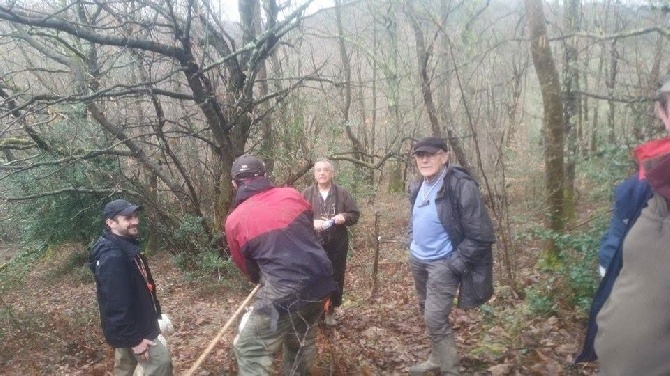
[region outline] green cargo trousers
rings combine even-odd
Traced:
[[[170,353],[167,347],[157,337],[151,341],[157,345],[149,347],[149,361],[145,360],[140,356],[132,354],[132,348],[115,348],[115,355],[114,376],[133,376],[138,365],[142,367],[144,376],[173,376],[173,367]]]
[[[283,375],[309,375],[312,364],[316,355],[316,345],[317,325],[323,312],[325,299],[309,303],[296,311],[292,312],[282,311],[277,319],[276,330],[272,330],[272,316],[250,311],[246,320],[241,326],[237,337],[234,343],[234,349],[238,366],[238,374],[243,376],[250,375],[256,376],[272,374],[272,365],[274,354],[283,346]]]

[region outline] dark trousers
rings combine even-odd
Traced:
[[[348,249],[348,234],[345,233],[330,237],[324,242],[323,246],[329,259],[331,261],[333,269],[333,278],[337,285],[338,290],[331,295],[331,303],[332,307],[339,307],[342,302],[344,284]]]

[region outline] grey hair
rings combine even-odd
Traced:
[[[322,162],[328,163],[331,168],[332,171],[335,171],[335,167],[332,161],[327,158],[319,158],[315,160],[314,165],[314,167],[317,163]]]

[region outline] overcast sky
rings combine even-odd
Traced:
[[[221,13],[224,19],[235,20],[239,20],[238,4],[238,0],[220,0],[221,4]],[[314,0],[310,6],[307,11],[307,15],[321,8],[326,7],[330,7],[334,6],[334,0]],[[307,1],[304,0],[277,0],[280,6],[284,4],[289,2],[293,4],[292,9],[294,9]],[[217,2],[212,2],[213,5]]]

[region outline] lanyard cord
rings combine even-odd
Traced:
[[[446,167],[445,167],[438,177],[427,192],[423,194],[422,203],[426,203],[427,205],[427,200],[430,194],[433,190],[444,177],[446,173]],[[422,184],[421,188],[425,188],[425,185],[428,185],[427,179],[424,178],[424,184]],[[420,189],[420,192],[426,190],[424,189]]]
[[[146,286],[149,291],[149,292],[153,294],[154,289],[154,285],[148,280],[148,274],[144,263],[142,259],[141,259],[138,254],[134,259],[135,263],[144,279],[145,280]]]
[[[318,195],[321,201],[321,214],[320,212],[322,218],[330,219],[337,214],[337,197],[336,193],[334,189],[334,185],[331,185],[328,194],[325,199],[320,193]],[[330,206],[326,204],[329,198],[332,202]],[[318,186],[317,189],[318,192]]]

